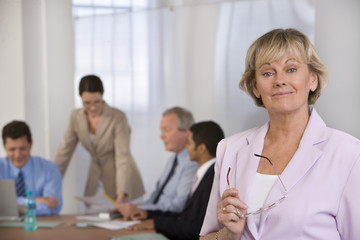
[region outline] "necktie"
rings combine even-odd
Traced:
[[[198,178],[196,173],[193,178],[192,187],[190,195],[190,198],[192,196],[196,189],[196,185]]]
[[[172,167],[166,179],[161,187],[158,192],[156,197],[155,198],[153,202],[153,204],[156,204],[158,201],[166,185],[173,175],[175,171],[175,169],[177,165],[177,156],[176,156],[173,163]]]
[[[26,192],[24,178],[22,170],[20,170],[15,182],[16,188],[16,192],[18,197],[24,197],[26,196]]]

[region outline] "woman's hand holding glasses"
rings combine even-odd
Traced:
[[[238,195],[238,190],[235,188],[230,188],[229,181],[228,182],[228,189],[224,191],[223,195],[217,205],[217,214],[218,220],[221,224],[225,226],[226,230],[228,231],[227,235],[228,239],[239,239],[243,231],[245,225],[246,219],[245,215],[247,211],[248,206],[242,201],[240,199]],[[228,175],[230,171],[229,168]]]

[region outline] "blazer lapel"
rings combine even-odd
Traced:
[[[311,168],[319,158],[321,155],[321,151],[312,146],[307,146],[297,150],[297,151],[290,162],[286,168],[280,176],[287,190],[287,195],[291,194],[292,189],[305,175]],[[264,206],[272,204],[278,201],[286,195],[284,188],[279,180],[277,180],[270,192],[265,202]],[[271,209],[262,212],[261,214],[259,228],[259,232],[260,236],[263,230],[266,219],[271,212]]]
[[[305,130],[298,149],[291,160],[286,168],[283,172],[281,176],[282,180],[286,183],[287,190],[290,191],[293,186],[306,174],[320,157],[322,154],[322,150],[316,147],[318,143],[325,141],[328,139],[325,122],[324,123],[315,110],[313,110],[311,115],[307,126]]]
[[[105,132],[106,127],[110,124],[111,119],[110,112],[110,107],[104,101],[103,115],[102,113],[101,119],[100,121],[94,137],[93,146],[95,149],[98,144],[102,136],[101,137],[101,133],[105,133],[106,131]]]
[[[264,139],[269,127],[268,123],[261,127],[252,134],[250,134],[247,138],[248,145],[247,145],[238,151],[236,161],[233,165],[237,168],[232,175],[231,171],[229,176],[230,182],[230,187],[234,187],[231,183],[236,183],[236,187],[239,191],[239,198],[245,203],[249,201],[250,192],[253,185],[259,162],[259,158],[254,156],[254,153],[261,154],[263,147]],[[256,225],[254,220],[252,216],[247,217],[247,226],[254,239],[258,239],[258,234]]]
[[[79,139],[81,139],[80,141],[84,147],[86,149],[89,151],[90,155],[94,156],[94,151],[92,142],[90,140],[88,124],[87,118],[86,114],[84,110],[81,110],[79,113],[78,117],[79,127]]]
[[[312,167],[320,157],[322,154],[322,150],[316,147],[317,144],[323,141],[327,140],[328,136],[326,134],[326,125],[319,116],[314,109],[310,109],[312,113],[302,138],[298,149],[289,163],[283,172],[280,176],[289,194],[291,194],[292,189],[306,174]],[[280,182],[281,181],[277,181],[271,190],[264,204],[267,205],[274,203],[282,198],[285,194],[284,190]],[[272,210],[261,212],[259,231],[260,236],[264,227],[264,223],[266,219]]]

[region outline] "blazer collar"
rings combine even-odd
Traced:
[[[87,117],[86,113],[84,109],[81,110],[79,116],[78,114],[79,120],[79,122],[84,124],[80,124],[79,129],[80,127],[80,136],[78,137],[82,138],[82,143],[85,148],[89,151],[91,155],[94,155],[95,151],[94,146],[97,146],[98,143],[101,138],[101,134],[109,124],[111,120],[111,109],[109,105],[104,101],[104,106],[102,115],[98,127],[94,136],[93,142],[91,142],[89,135],[91,133],[89,133]]]
[[[101,138],[101,133],[105,132],[106,127],[110,124],[112,118],[111,117],[111,109],[109,105],[104,101],[103,112],[97,129],[94,137],[93,144],[95,146],[97,146]]]
[[[90,151],[91,147],[92,149],[92,144],[90,140],[89,134],[89,129],[88,124],[87,117],[86,113],[84,109],[81,109],[81,110],[77,116],[77,122],[80,123],[79,126],[79,139],[81,139],[81,142],[84,147],[88,150]]]
[[[291,194],[292,189],[312,167],[320,157],[322,154],[322,149],[317,148],[317,144],[327,140],[328,138],[326,125],[313,107],[309,107],[310,117],[309,121],[305,130],[298,149],[289,163],[282,173],[281,178],[288,192],[288,195]],[[248,136],[247,140],[249,144],[247,147],[248,150],[241,155],[247,155],[250,159],[247,161],[249,166],[244,168],[243,172],[246,176],[246,181],[240,185],[246,189],[245,196],[239,196],[247,202],[252,184],[253,183],[259,162],[259,158],[252,155],[255,153],[261,154],[264,142],[264,138],[269,126],[269,122],[261,127],[258,131],[253,134]],[[250,231],[256,239],[260,235],[264,228],[264,223],[271,212],[271,210],[261,212],[259,231],[257,230],[253,217],[249,216],[247,220],[247,224]],[[284,191],[280,181],[277,181],[271,190],[265,202],[265,205],[271,204],[281,199],[284,195]],[[242,156],[238,156],[239,161]]]
[[[248,144],[242,149],[238,152],[235,165],[236,167],[236,177],[235,175],[236,183],[236,188],[240,190],[239,195],[240,199],[244,201],[245,203],[249,201],[250,192],[254,181],[260,159],[253,154],[261,154],[263,147],[264,143],[264,139],[269,127],[269,123],[267,123],[256,130],[251,132],[246,138]],[[251,214],[247,219],[247,227],[256,240],[258,236],[257,228],[254,220]],[[231,184],[231,179],[230,182],[230,187],[234,187]]]

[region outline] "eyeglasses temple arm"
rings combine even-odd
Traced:
[[[227,183],[230,188],[229,178],[229,175],[231,168],[229,168],[227,174]]]
[[[256,154],[254,154],[255,156],[266,159],[271,165],[276,174],[277,174],[278,178],[282,185],[286,193],[287,193],[287,189],[281,179],[278,172],[276,170],[271,161],[268,157],[262,155]]]

